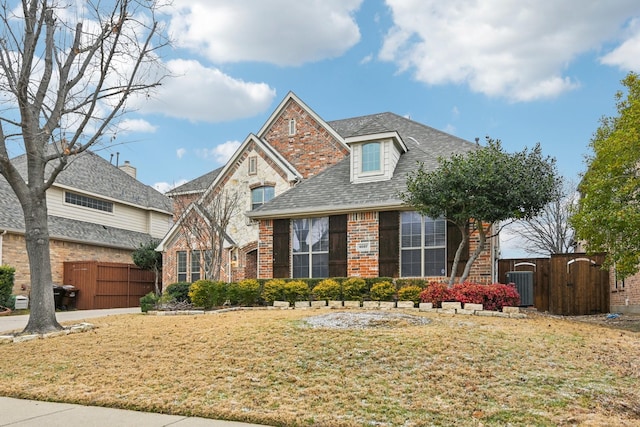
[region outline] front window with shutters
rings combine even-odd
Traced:
[[[445,276],[447,271],[446,262],[446,219],[434,219],[423,216],[416,212],[401,212],[401,228],[400,232],[401,238],[401,277],[416,277]]]

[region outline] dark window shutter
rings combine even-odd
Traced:
[[[290,221],[287,219],[279,219],[273,221],[273,278],[289,278],[290,274]]]
[[[399,277],[399,212],[395,211],[379,212],[379,277]]]
[[[336,215],[329,217],[329,277],[347,277],[347,215]]]
[[[454,224],[448,221],[447,222],[447,275],[450,276],[452,270],[454,258],[459,245],[462,240],[462,235],[458,227]],[[465,265],[469,258],[469,246],[467,242],[464,248],[457,269],[456,276],[460,275],[464,269]]]

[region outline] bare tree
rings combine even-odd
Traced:
[[[207,279],[219,280],[222,267],[224,244],[225,240],[230,240],[226,231],[233,217],[238,214],[241,198],[238,192],[223,189],[206,194],[200,199],[187,206],[177,206],[177,210],[184,213],[178,221],[179,227],[187,245],[191,251],[199,251],[202,257],[201,262]],[[177,197],[174,202],[179,205],[185,200]]]
[[[146,94],[160,83],[163,74],[159,67],[155,51],[166,43],[153,15],[159,5],[152,1],[128,0],[73,2],[50,0],[23,0],[18,7],[5,0],[0,3],[0,97],[4,108],[0,114],[0,173],[7,181],[18,198],[24,214],[26,248],[29,260],[31,280],[31,313],[25,332],[44,333],[62,328],[56,320],[52,286],[47,206],[45,193],[74,156],[101,142],[125,111],[126,102],[134,92]],[[10,155],[23,153],[27,156],[27,171],[22,173],[13,163]]]
[[[524,221],[517,221],[512,230],[517,231],[519,237],[523,242],[523,247],[528,253],[546,256],[552,254],[568,253],[574,250],[574,231],[568,221],[577,200],[576,184],[570,180],[562,179],[561,185],[559,185],[552,201],[534,218]]]

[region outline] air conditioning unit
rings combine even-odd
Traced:
[[[529,271],[512,271],[506,273],[507,283],[514,283],[521,299],[520,306],[534,306],[533,287],[533,278],[534,273]]]

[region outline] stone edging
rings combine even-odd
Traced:
[[[302,305],[297,304],[291,308],[289,303],[285,301],[275,301],[273,306],[259,307],[240,307],[226,308],[218,310],[191,310],[159,311],[151,310],[146,313],[149,315],[166,316],[187,315],[212,315],[236,311],[261,310],[287,310],[291,309],[308,310],[316,310],[321,308],[338,309],[375,310],[395,310],[429,312],[441,314],[464,315],[472,315],[488,317],[495,317],[519,319],[527,318],[527,314],[520,312],[520,307],[503,307],[503,312],[484,310],[481,304],[464,304],[464,309],[461,303],[442,303],[443,308],[433,308],[432,303],[421,303],[418,308],[403,306],[395,307],[395,303],[383,305],[364,304],[356,307],[355,304],[347,305],[345,300],[345,306],[331,305],[312,305],[314,304]],[[393,308],[390,304],[394,304]]]
[[[0,344],[11,343],[16,343],[30,341],[38,339],[45,339],[76,333],[84,332],[92,330],[95,328],[93,324],[87,323],[80,323],[65,328],[61,330],[43,334],[10,335],[0,335]]]

